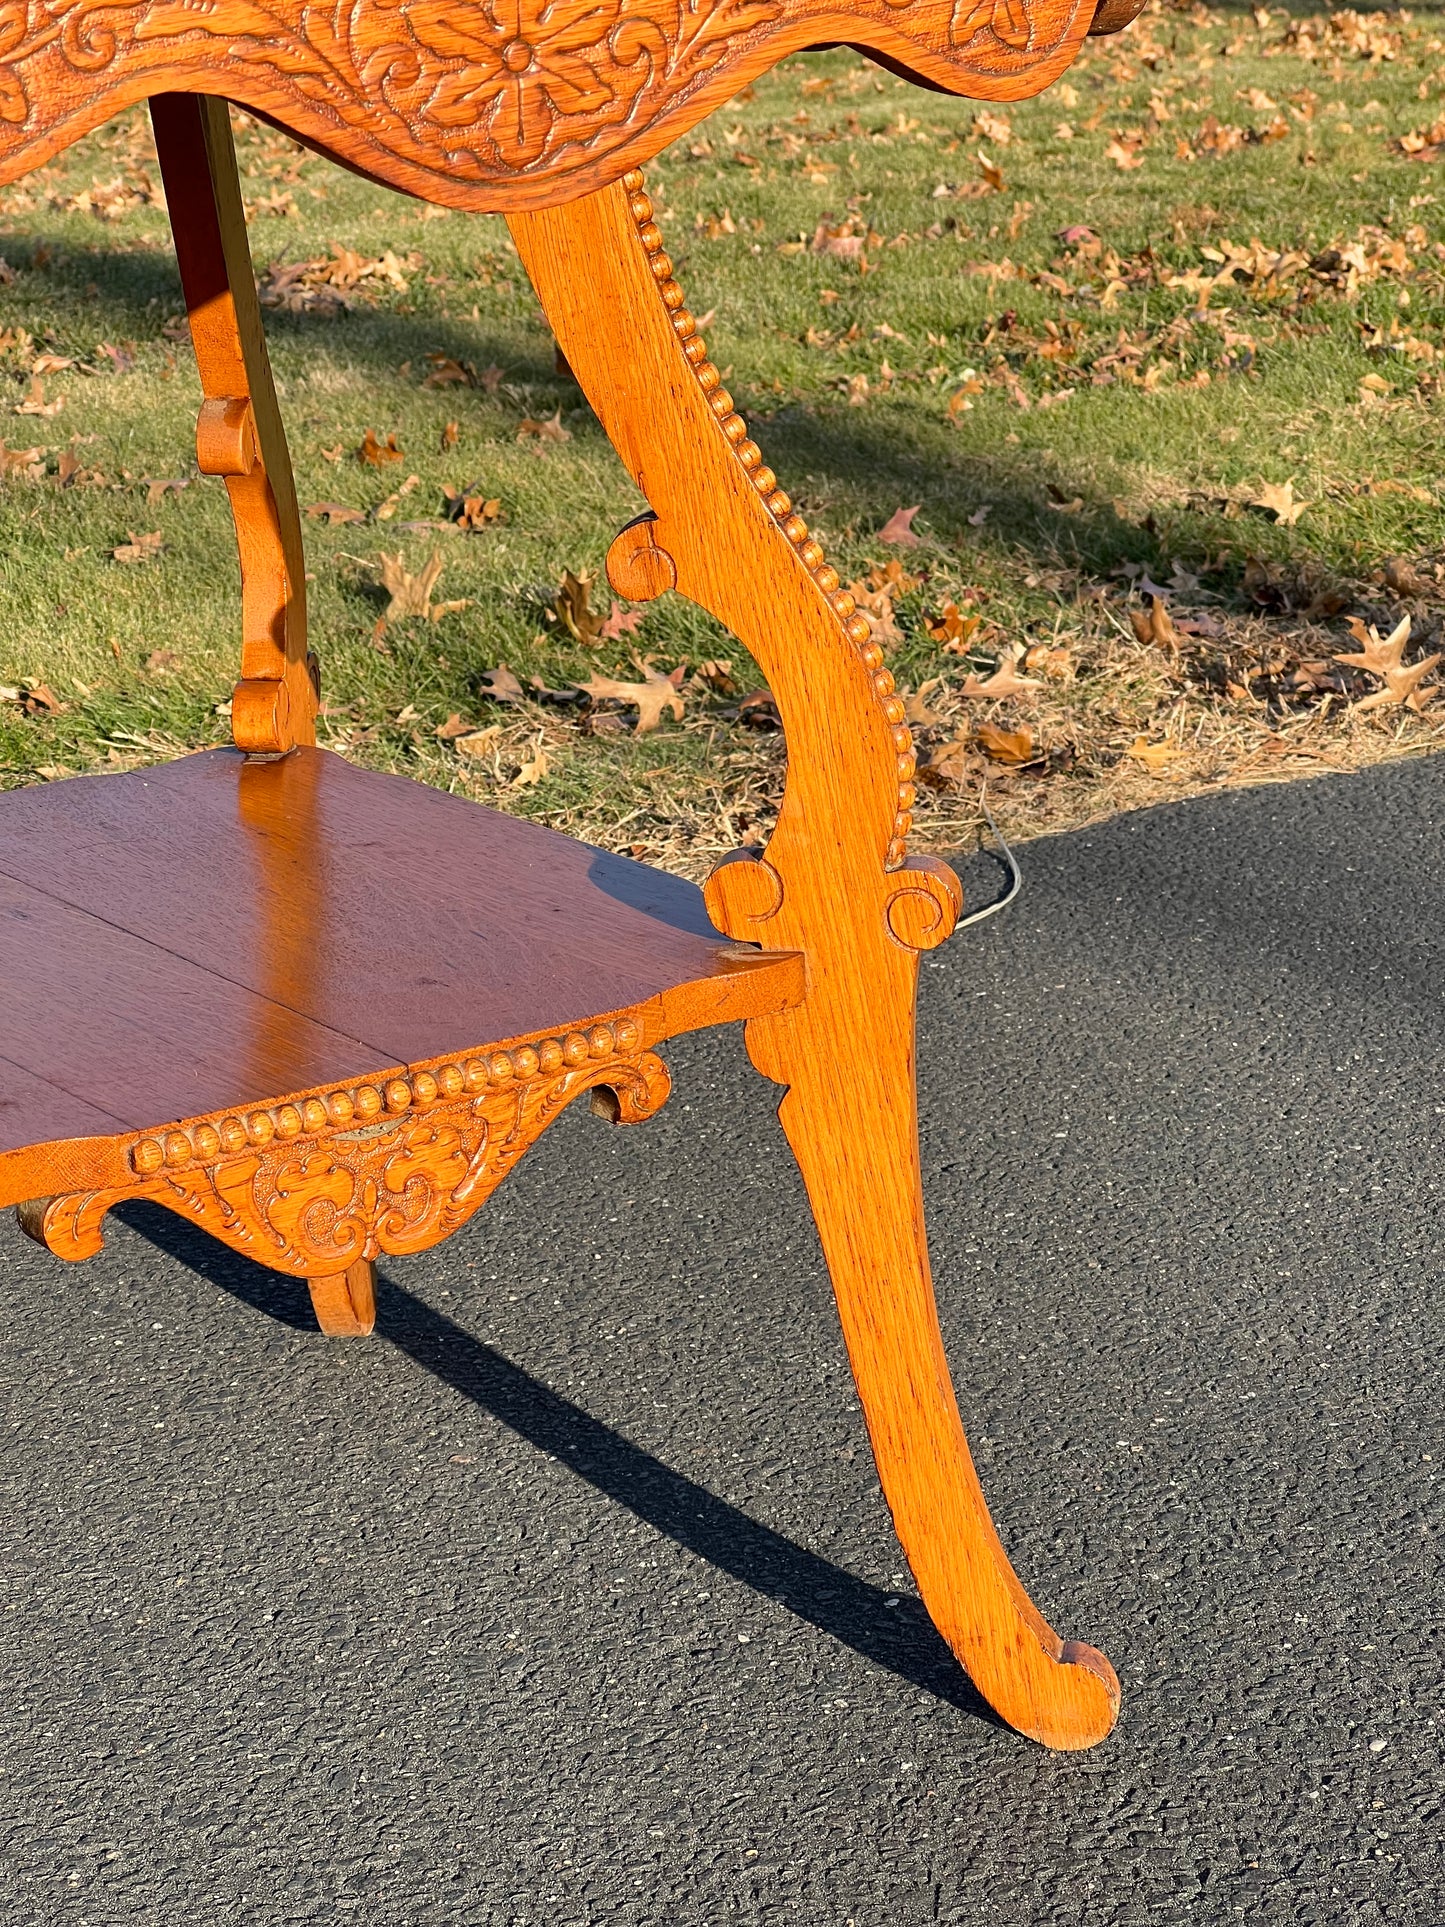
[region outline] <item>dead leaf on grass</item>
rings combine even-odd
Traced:
[[[919,780],[929,788],[943,790],[962,785],[982,764],[968,736],[960,735],[949,742],[930,751],[919,763],[917,772]]]
[[[469,729],[452,739],[459,755],[474,760],[492,754],[504,732],[501,725],[495,724],[481,729]]]
[[[26,399],[15,405],[13,412],[19,415],[53,418],[65,407],[65,397],[58,397],[52,402],[45,402],[43,381],[38,376],[32,381]]]
[[[1403,665],[1403,650],[1411,632],[1411,619],[1407,614],[1386,637],[1382,638],[1374,626],[1367,627],[1359,618],[1348,618],[1348,626],[1361,647],[1357,654],[1336,653],[1334,660],[1342,665],[1361,669],[1379,678],[1385,686],[1356,704],[1355,708],[1362,712],[1402,703],[1418,715],[1442,692],[1439,684],[1422,687],[1423,679],[1442,659],[1438,652],[1412,665]]]
[[[1313,504],[1295,498],[1292,479],[1282,484],[1266,484],[1246,499],[1250,506],[1259,507],[1273,514],[1278,524],[1295,526],[1303,512]]]
[[[629,608],[612,598],[608,615],[597,632],[600,639],[619,640],[625,635],[636,633],[641,624],[643,611]]]
[[[439,442],[440,449],[444,452],[449,449],[457,446],[459,441],[459,424],[455,419],[446,423],[440,433]]]
[[[545,613],[546,620],[560,624],[564,632],[575,641],[585,646],[595,646],[602,633],[605,620],[591,607],[590,594],[596,579],[595,573],[585,571],[579,576],[565,569],[563,579]]]
[[[748,693],[741,698],[738,705],[738,721],[740,725],[761,731],[781,731],[783,726],[781,715],[771,691],[764,689]]]
[[[989,724],[979,724],[974,731],[974,739],[990,759],[1006,766],[1018,767],[1032,761],[1035,755],[1035,747],[1032,732],[1025,726],[1011,732]]]
[[[519,426],[516,437],[517,441],[534,440],[540,444],[569,442],[572,438],[571,431],[562,426],[560,406],[553,416],[541,420],[525,417]]]
[[[1146,767],[1153,773],[1159,773],[1171,762],[1176,753],[1177,746],[1167,741],[1160,743],[1151,743],[1146,735],[1138,734],[1125,753],[1128,757]]]
[[[1129,611],[1130,622],[1137,640],[1142,644],[1158,646],[1176,654],[1179,646],[1179,637],[1163,596],[1159,594],[1149,594],[1147,609],[1132,606]]]
[[[172,492],[179,493],[189,486],[189,478],[163,478],[161,479],[148,479],[146,483],[146,505],[153,507],[159,505],[167,494]]]
[[[503,662],[482,674],[483,693],[492,700],[501,703],[512,703],[523,700],[524,694],[522,686],[508,665]]]
[[[512,791],[533,786],[549,773],[551,766],[551,760],[545,747],[539,744],[536,748],[533,756],[522,765],[516,776],[508,786]]]
[[[138,535],[128,530],[128,541],[111,550],[112,558],[118,562],[128,564],[145,562],[157,558],[164,548],[164,538],[161,530]]]
[[[381,619],[384,624],[415,617],[436,621],[442,616],[469,606],[466,599],[432,605],[431,596],[444,566],[441,551],[434,551],[422,569],[414,575],[405,568],[401,555],[380,554],[377,564],[383,585],[391,599]]]
[[[324,502],[309,505],[306,512],[309,519],[325,519],[329,525],[360,523],[366,520],[365,512],[345,505],[333,502]]]
[[[681,693],[684,665],[680,665],[667,675],[658,674],[648,663],[642,663],[646,680],[640,683],[595,676],[579,686],[595,705],[605,701],[613,701],[639,709],[634,733],[640,736],[656,729],[667,711],[680,723],[684,714],[684,699]]]
[[[1037,679],[1018,676],[1017,667],[1025,652],[1020,644],[1002,658],[987,679],[970,672],[960,687],[962,696],[977,700],[985,700],[1007,698],[1040,687]]]
[[[412,474],[373,511],[373,519],[379,522],[393,519],[399,505],[420,483],[420,475]]]
[[[66,711],[67,705],[59,699],[48,685],[42,682],[31,682],[23,685],[14,698],[23,714],[29,717],[37,717],[55,715]]]
[[[395,432],[389,433],[384,443],[379,439],[374,429],[367,428],[357,452],[357,458],[363,465],[378,467],[404,459],[404,452],[398,443]]]
[[[165,674],[178,667],[181,660],[177,653],[167,648],[158,648],[150,653],[145,660],[143,669],[152,674]]]
[[[924,629],[931,640],[942,645],[945,653],[959,655],[967,653],[982,622],[982,616],[976,611],[961,609],[956,601],[948,600],[937,616],[924,615]]]
[[[909,508],[898,508],[878,532],[877,540],[901,547],[912,547],[921,546],[921,539],[912,529],[913,520],[921,508],[920,504]]]
[[[444,516],[447,521],[468,532],[478,532],[498,522],[502,517],[501,498],[487,497],[481,483],[475,483],[460,490],[444,489]]]

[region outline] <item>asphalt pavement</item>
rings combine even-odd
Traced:
[[[1445,925],[1445,758],[1161,807],[1027,847],[1020,901],[924,963],[920,1013],[923,1152],[941,1312],[965,1419],[1005,1545],[1051,1623],[1109,1653],[1125,1689],[1119,1727],[1094,1753],[1052,1757],[989,1719],[921,1614],[880,1499],[806,1205],[761,1083],[731,1030],[669,1046],[675,1096],[655,1123],[629,1131],[569,1113],[461,1235],[425,1257],[383,1263],[375,1339],[329,1342],[311,1328],[302,1288],[254,1268],[156,1209],[127,1208],[96,1261],[70,1268],[1,1226],[0,1919],[8,1926],[712,1927],[734,1922],[809,1927],[1103,1927],[1103,1923],[1409,1923],[1445,1921],[1445,1666],[1440,1575]],[[983,901],[998,870],[974,857],[966,875]]]

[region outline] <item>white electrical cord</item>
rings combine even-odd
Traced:
[[[1008,907],[1018,896],[1022,886],[1022,871],[1016,858],[1000,832],[987,803],[986,787],[980,794],[980,807],[998,844],[998,851],[1010,871],[1011,882],[1006,894],[994,902],[960,919],[955,928],[955,932],[984,920]]]

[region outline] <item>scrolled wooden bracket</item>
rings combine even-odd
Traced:
[[[124,1184],[32,1201],[16,1208],[21,1228],[60,1257],[79,1262],[100,1250],[104,1217],[116,1203],[139,1198],[162,1204],[268,1268],[298,1277],[334,1279],[382,1253],[401,1254],[428,1249],[465,1223],[551,1122],[579,1093],[605,1088],[614,1095],[605,1115],[624,1124],[652,1117],[669,1095],[670,1081],[663,1061],[644,1047],[637,1023],[624,1018],[477,1058],[443,1061],[404,1073],[136,1136],[126,1153],[133,1177]]]
[[[757,941],[761,928],[777,915],[783,904],[784,884],[777,871],[755,850],[739,849],[721,859],[703,885],[704,904],[714,926],[736,941]]]
[[[606,558],[606,572],[609,583],[617,594],[635,602],[646,602],[677,586],[677,568],[673,557],[655,541],[657,515],[649,510],[623,527],[610,546]]]
[[[942,944],[950,936],[963,910],[963,888],[951,867],[935,856],[912,856],[890,874],[889,881],[893,887],[887,901],[886,916],[890,934],[899,944],[913,951],[928,951]]]

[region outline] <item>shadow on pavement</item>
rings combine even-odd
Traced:
[[[755,1590],[907,1683],[996,1728],[1003,1725],[958,1666],[916,1597],[887,1594],[753,1519],[626,1439],[408,1291],[379,1274],[377,1280],[378,1332],[398,1351],[677,1544]],[[159,1206],[133,1202],[114,1214],[151,1244],[267,1317],[319,1338],[303,1284],[255,1264]]]

